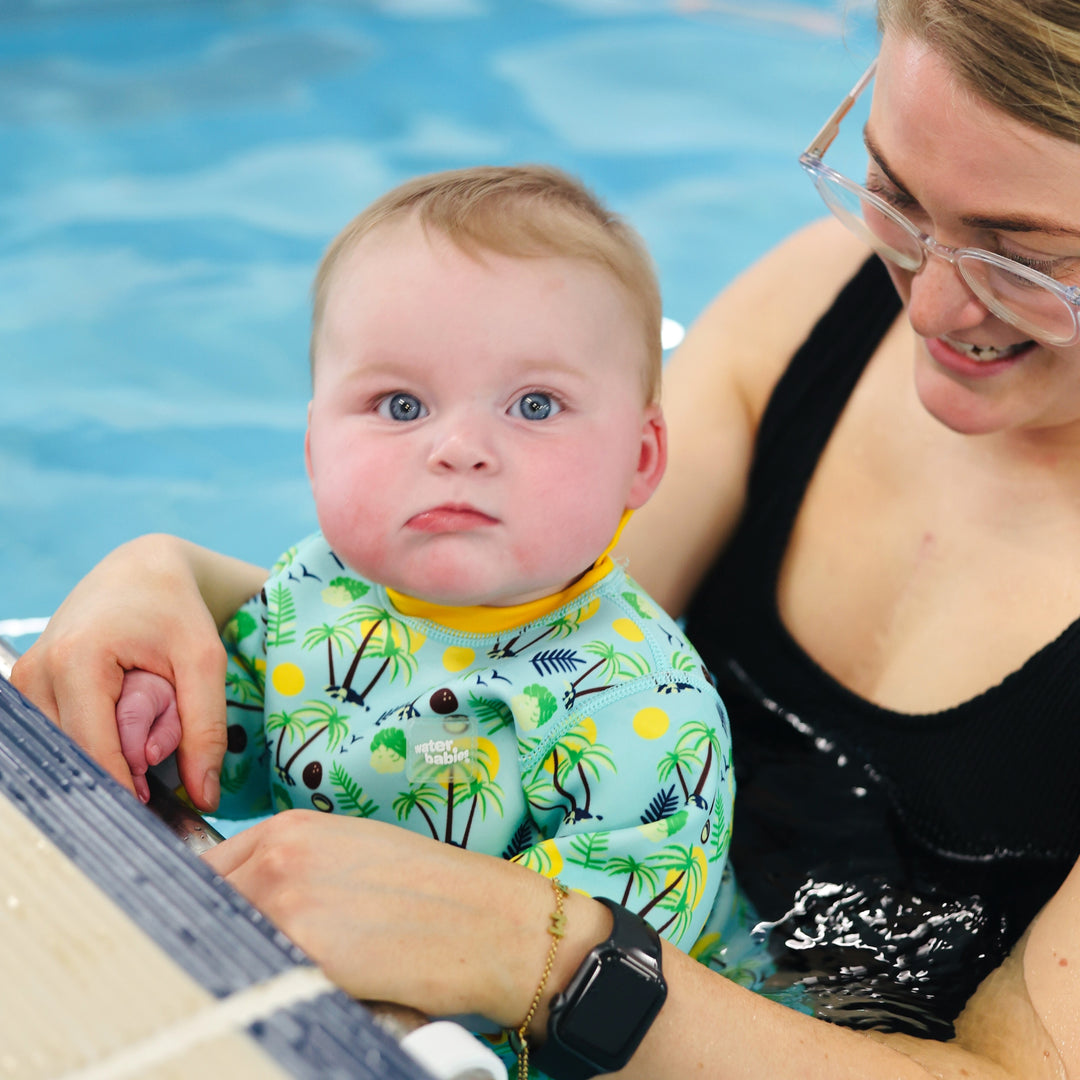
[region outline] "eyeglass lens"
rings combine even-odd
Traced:
[[[964,254],[956,260],[961,275],[978,298],[993,314],[1035,338],[1050,344],[1062,344],[1072,341],[1076,331],[1076,317],[1068,302],[1041,282],[1028,277],[1021,266],[1009,269],[973,254]],[[818,191],[834,215],[851,231],[881,255],[907,271],[918,271],[923,264],[925,252],[913,226],[898,214],[894,216],[877,203],[865,197],[855,185],[849,187],[829,177],[818,174],[814,178]]]

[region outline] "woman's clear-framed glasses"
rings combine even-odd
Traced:
[[[1080,286],[1065,285],[1032,268],[998,254],[979,248],[956,248],[941,243],[922,231],[885,200],[823,163],[822,156],[836,138],[840,124],[872,79],[877,68],[875,59],[827,121],[799,159],[830,211],[851,231],[871,247],[879,255],[908,272],[919,273],[931,254],[953,264],[970,290],[993,315],[1043,343],[1060,347],[1080,342]]]

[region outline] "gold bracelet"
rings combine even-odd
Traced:
[[[527,1037],[527,1030],[538,1008],[552,969],[555,955],[560,941],[565,933],[566,917],[564,913],[564,900],[570,890],[556,878],[551,879],[555,900],[555,911],[549,916],[550,922],[547,931],[552,938],[545,965],[539,983],[524,1021],[516,1030],[518,1061],[518,1080],[528,1080],[528,1068],[529,1052]]]

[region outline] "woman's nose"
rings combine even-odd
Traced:
[[[944,258],[928,253],[926,261],[921,270],[909,277],[908,317],[915,332],[926,339],[946,335],[955,336],[960,332],[979,326],[988,316],[988,311],[976,297],[961,277],[957,268]]]

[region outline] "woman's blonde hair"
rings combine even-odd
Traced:
[[[878,0],[878,27],[923,41],[946,59],[962,82],[984,99],[1013,117],[1060,137],[1080,144],[1080,4],[1075,0]]]
[[[374,201],[337,235],[325,252],[318,269],[313,288],[312,361],[331,282],[340,260],[379,224],[414,216],[425,230],[436,230],[470,255],[489,251],[514,257],[562,257],[586,260],[611,273],[622,284],[641,323],[647,359],[642,378],[647,401],[659,398],[662,357],[661,334],[662,306],[655,270],[644,243],[634,229],[607,208],[577,180],[556,168],[529,165],[473,167],[430,174],[407,181]]]

